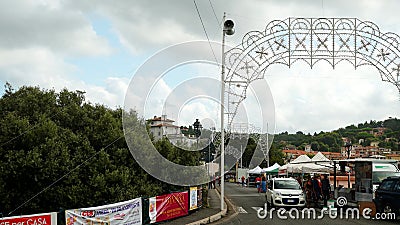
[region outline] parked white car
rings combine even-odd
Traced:
[[[273,178],[267,181],[267,185],[266,198],[267,204],[271,207],[304,207],[306,203],[306,196],[298,182],[292,178]]]

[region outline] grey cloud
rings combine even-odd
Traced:
[[[92,28],[89,22],[80,11],[73,11],[62,8],[53,8],[48,6],[19,0],[13,1],[1,1],[0,4],[0,45],[2,48],[19,49],[43,46],[55,52],[63,54],[92,55],[104,55],[109,54],[112,50],[108,44],[106,39],[99,37]]]

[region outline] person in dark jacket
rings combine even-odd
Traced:
[[[311,204],[313,196],[313,187],[311,178],[309,177],[305,183],[304,185],[304,189],[306,194],[306,199],[307,207],[311,207]]]
[[[327,206],[327,202],[330,197],[330,182],[328,177],[329,176],[325,174],[324,173],[323,178],[321,181],[322,185],[321,190],[322,188],[322,193],[324,202],[324,206]]]
[[[320,183],[321,183],[319,179],[319,176],[315,175],[313,178],[312,182],[313,190],[313,197],[314,203],[318,208],[318,203],[321,197],[321,187]]]

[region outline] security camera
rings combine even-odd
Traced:
[[[228,35],[233,35],[235,31],[233,27],[234,27],[234,22],[231,20],[226,20],[224,23],[224,32]]]

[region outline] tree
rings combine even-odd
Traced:
[[[249,137],[248,141],[243,153],[242,158],[242,164],[244,167],[248,167],[250,164],[252,157],[257,146],[257,144],[254,139],[254,137]]]
[[[269,152],[269,157],[270,165],[272,165],[276,163],[280,164],[278,165],[283,165],[284,163],[284,156],[283,152],[279,149],[276,148],[275,145],[272,145]]]
[[[374,137],[371,133],[365,132],[361,132],[357,134],[356,137],[358,139],[364,139],[364,140],[368,138],[374,138]]]
[[[320,144],[316,141],[315,141],[311,143],[311,149],[314,151],[319,151],[320,147]]]
[[[94,206],[126,200],[141,196],[152,196],[181,188],[161,182],[146,173],[134,160],[123,137],[122,122],[122,109],[113,110],[101,105],[96,105],[86,102],[84,92],[78,91],[71,92],[65,89],[57,93],[53,90],[43,90],[38,87],[22,87],[14,91],[10,84],[6,84],[6,92],[0,99],[0,175],[0,189],[1,211],[6,214],[12,211],[11,215],[29,214],[53,211],[58,211],[60,207],[67,209],[72,208]],[[180,163],[187,163],[193,165],[198,163],[198,155],[192,156],[173,147],[171,151],[166,153],[170,159],[174,159]],[[132,122],[140,123],[141,119],[137,117],[132,117]],[[135,135],[135,140],[141,142],[144,137]]]

